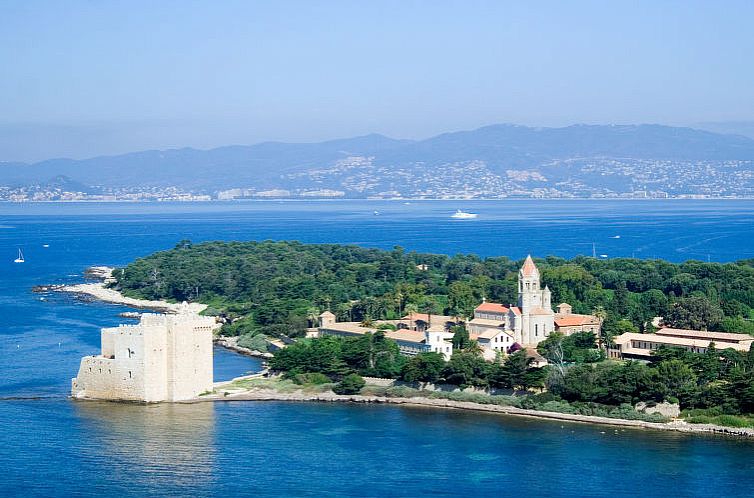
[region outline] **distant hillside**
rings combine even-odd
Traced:
[[[693,129],[653,125],[575,125],[562,128],[534,128],[511,125],[493,125],[470,131],[446,133],[422,141],[400,140],[374,135],[315,143],[290,143],[270,142],[247,146],[228,146],[210,150],[182,149],[140,152],[82,160],[56,159],[29,165],[0,163],[0,186],[43,185],[53,178],[66,177],[68,182],[113,189],[159,187],[174,187],[187,191],[209,193],[230,189],[245,189],[251,193],[273,189],[296,193],[332,190],[349,197],[386,196],[390,195],[437,197],[460,196],[598,196],[643,191],[707,195],[748,195],[754,172],[754,140],[740,135],[728,135]]]

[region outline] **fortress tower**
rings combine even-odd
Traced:
[[[78,376],[72,380],[72,396],[80,398],[145,401],[150,402],[188,400],[213,389],[213,371],[212,332],[216,325],[214,319],[184,312],[174,315],[145,314],[138,325],[122,325],[118,327],[101,329],[101,355],[82,357]]]

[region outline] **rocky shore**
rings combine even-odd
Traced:
[[[434,408],[468,410],[559,421],[605,425],[619,427],[661,430],[698,434],[710,434],[749,438],[754,438],[754,429],[728,427],[709,424],[691,424],[681,421],[662,423],[620,419],[604,417],[531,410],[508,406],[482,404],[478,403],[429,398],[411,398],[353,395],[338,395],[332,392],[314,393],[298,392],[280,392],[273,389],[254,388],[240,391],[231,389],[226,394],[216,394],[204,396],[190,402],[269,401],[304,402],[334,402],[391,404]]]
[[[266,352],[262,352],[243,347],[238,345],[238,337],[219,336],[214,340],[215,344],[243,355],[266,359],[272,358],[273,354]]]
[[[171,303],[166,301],[137,299],[125,296],[117,290],[106,288],[106,284],[113,280],[111,276],[114,269],[109,267],[93,267],[86,270],[85,277],[101,280],[97,282],[57,286],[41,286],[32,290],[40,292],[53,291],[82,295],[101,301],[116,304],[124,305],[135,308],[167,313],[177,313],[182,310],[182,303]],[[187,312],[198,313],[206,309],[208,305],[197,303],[187,303]]]

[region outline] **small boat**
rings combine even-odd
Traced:
[[[48,248],[50,247],[49,244],[43,244],[43,248]]]
[[[606,254],[600,254],[600,257],[603,258],[608,258],[608,255]]]
[[[18,256],[14,261],[14,263],[24,263],[25,261],[21,249],[19,249],[18,252]]]
[[[479,215],[476,213],[471,213],[465,212],[459,209],[451,217],[451,218],[458,219],[472,219],[477,217]]]
[[[611,237],[613,239],[620,239],[621,237],[620,235],[616,235]]]
[[[377,216],[380,215],[380,212],[376,210],[374,212],[373,210],[373,215]]]

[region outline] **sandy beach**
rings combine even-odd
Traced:
[[[182,309],[182,303],[171,303],[166,301],[137,299],[125,296],[118,291],[106,288],[107,283],[111,280],[110,276],[114,268],[104,267],[94,267],[86,271],[103,280],[101,282],[74,284],[54,288],[55,291],[85,295],[104,302],[123,305],[131,307],[165,313],[179,313]],[[207,308],[207,305],[198,303],[187,303],[187,310],[191,313],[199,313]]]

